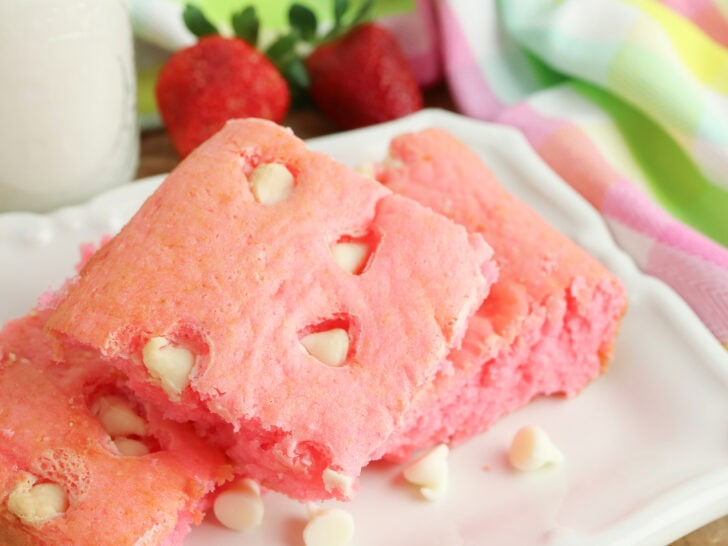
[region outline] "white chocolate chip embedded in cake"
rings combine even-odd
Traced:
[[[354,534],[354,522],[351,514],[341,509],[334,508],[319,510],[310,510],[310,518],[303,532],[303,538],[305,546],[344,546],[350,542]]]
[[[294,177],[284,165],[276,163],[266,163],[258,166],[250,175],[249,181],[253,194],[258,202],[265,205],[274,205],[286,199],[292,192],[294,184]]]
[[[153,337],[145,345],[142,352],[143,362],[152,376],[160,380],[162,388],[171,396],[178,396],[188,384],[190,375],[194,362],[194,356],[189,350],[174,345],[163,337]]]
[[[258,484],[253,479],[245,478],[233,484],[217,495],[213,505],[213,512],[220,523],[230,529],[240,531],[253,529],[261,524],[264,513],[264,507]]]
[[[146,444],[138,440],[132,438],[122,437],[118,437],[112,440],[120,454],[129,457],[137,457],[149,454],[150,451]]]
[[[360,174],[369,178],[376,179],[376,167],[373,161],[366,161],[357,165],[354,170]]]
[[[353,489],[354,481],[351,477],[330,468],[326,468],[322,474],[325,489],[329,492],[338,491],[347,499],[350,499],[353,493]]]
[[[447,486],[449,469],[448,468],[447,459],[449,452],[448,446],[444,444],[440,444],[410,464],[404,469],[403,474],[406,480],[415,485],[420,487],[420,493],[428,500],[435,500],[441,497],[444,493]]]
[[[8,510],[15,515],[26,525],[37,525],[64,514],[68,507],[67,493],[62,487],[54,483],[34,483],[37,478],[30,476],[18,484],[8,497],[7,504]]]
[[[333,329],[309,334],[300,339],[301,343],[311,356],[317,359],[327,366],[336,367],[341,366],[346,359],[349,349],[349,339],[347,331],[341,328],[335,328]]]
[[[112,395],[108,395],[99,398],[94,404],[92,408],[92,412],[98,419],[105,430],[111,437],[136,435],[141,436],[146,435],[147,429],[145,420],[135,412],[129,402],[120,396]]]
[[[369,254],[369,245],[361,242],[338,242],[332,246],[331,250],[335,261],[341,268],[350,273],[357,274],[364,268]]]
[[[526,472],[537,470],[545,466],[552,464],[557,464],[563,462],[563,454],[555,445],[544,430],[535,426],[524,426],[517,432],[512,441],[509,452],[509,460],[512,466],[518,470]]]

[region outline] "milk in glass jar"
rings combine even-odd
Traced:
[[[64,205],[82,202],[101,191],[130,180],[134,175],[138,158],[138,138],[135,107],[136,90],[131,32],[126,3],[121,0],[0,0],[0,212],[15,210],[46,211]]]

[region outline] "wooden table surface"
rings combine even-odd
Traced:
[[[141,139],[141,154],[137,178],[168,172],[178,164],[179,159],[173,148],[169,139],[163,130],[156,130],[143,133]],[[338,129],[317,112],[310,110],[299,110],[290,113],[284,124],[293,129],[296,134],[302,138],[308,138],[330,134]],[[728,515],[674,542],[669,546],[728,546]],[[427,92],[425,96],[425,102],[428,107],[438,107],[451,110],[455,110],[454,106],[446,91],[441,87]]]

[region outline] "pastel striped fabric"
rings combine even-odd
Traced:
[[[430,5],[436,12],[445,74],[459,108],[467,115],[516,127],[550,166],[602,213],[615,238],[643,270],[671,285],[689,304],[719,340],[728,348],[728,0],[510,0],[474,2],[467,0],[439,0]]]

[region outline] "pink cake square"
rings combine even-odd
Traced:
[[[482,233],[493,248],[500,274],[487,299],[469,323],[463,345],[449,355],[455,372],[437,377],[430,388],[420,396],[399,433],[391,438],[381,452],[391,459],[404,459],[415,449],[427,444],[460,442],[485,429],[500,417],[543,395],[573,396],[603,371],[612,353],[619,322],[626,308],[625,291],[620,281],[596,260],[553,228],[528,206],[507,192],[473,151],[444,130],[430,129],[418,133],[399,136],[390,144],[390,159],[376,169],[377,178],[396,193],[412,198],[465,226],[471,234]]]
[[[449,350],[460,345],[469,318],[482,303],[496,274],[491,250],[479,234],[468,234],[463,227],[353,171],[322,154],[309,151],[291,132],[261,120],[234,121],[188,157],[147,201],[126,227],[88,262],[47,324],[66,351],[90,350],[130,376],[129,387],[141,398],[154,402],[171,419],[194,422],[207,439],[225,447],[240,473],[298,499],[348,498],[355,492],[357,475],[403,423],[412,404],[437,374],[447,372]]]
[[[192,524],[200,522],[214,488],[231,477],[232,467],[221,452],[204,444],[188,426],[164,420],[158,411],[131,395],[124,386],[121,372],[102,366],[93,358],[79,356],[72,361],[54,362],[51,358],[51,344],[42,329],[50,311],[38,310],[23,318],[7,323],[0,333],[0,522],[0,544],[10,546],[34,545],[61,546],[96,544],[145,544],[180,545]]]

